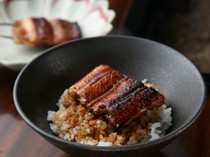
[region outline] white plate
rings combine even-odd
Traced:
[[[107,34],[111,31],[113,27],[111,23],[115,16],[115,11],[108,9],[109,4],[107,0],[9,0],[0,0],[0,22],[12,23],[16,20],[28,17],[44,17],[49,19],[54,18],[64,19],[69,21],[78,23],[82,32],[83,38],[87,37],[102,36]],[[29,48],[24,45],[14,43],[11,39],[5,39],[0,37],[0,65],[5,66],[11,69],[16,70],[20,70],[28,63],[40,54],[45,49],[41,48]],[[0,35],[6,35],[11,36],[12,32],[12,27],[8,26],[0,26]]]

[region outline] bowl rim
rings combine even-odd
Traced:
[[[163,143],[166,141],[170,142],[170,140],[178,136],[179,135],[193,124],[199,116],[203,110],[204,107],[206,103],[207,91],[205,83],[203,78],[201,74],[195,65],[186,57],[182,54],[176,50],[170,47],[159,42],[144,38],[138,37],[119,35],[106,35],[108,36],[96,37],[92,37],[88,38],[78,39],[71,41],[58,45],[55,46],[43,51],[43,53],[42,53],[25,66],[24,67],[20,72],[16,79],[13,90],[13,97],[15,106],[18,112],[23,119],[32,129],[36,131],[43,136],[58,142],[62,143],[76,147],[80,147],[82,149],[98,151],[113,151],[130,150],[134,150],[152,146],[155,145]],[[21,79],[22,75],[28,67],[32,64],[38,59],[43,56],[46,55],[55,49],[63,47],[69,44],[73,44],[82,41],[95,39],[100,40],[102,37],[102,39],[107,38],[115,38],[120,39],[135,40],[142,41],[157,45],[158,44],[172,51],[169,52],[171,53],[175,53],[183,58],[188,61],[195,70],[195,71],[200,79],[200,80],[202,87],[201,87],[204,94],[201,98],[201,101],[199,105],[200,107],[198,108],[196,113],[186,122],[184,124],[173,131],[156,140],[139,143],[130,145],[114,146],[94,146],[68,141],[60,138],[55,135],[47,133],[37,126],[25,115],[20,106],[17,97],[17,93],[18,83]]]

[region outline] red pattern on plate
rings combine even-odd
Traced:
[[[104,12],[102,7],[100,6],[99,6],[94,9],[100,13],[100,17],[106,21],[104,22],[108,22],[108,18]]]
[[[76,1],[85,1],[88,5],[90,2],[90,0],[73,0]]]

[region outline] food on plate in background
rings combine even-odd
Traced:
[[[15,42],[24,44],[31,47],[35,47],[44,45],[47,46],[52,46],[63,43],[64,42],[79,38],[81,37],[81,32],[79,27],[77,23],[72,23],[68,21],[59,19],[56,19],[48,20],[44,18],[34,18],[30,17],[32,18],[28,18],[17,20],[13,25],[13,33],[12,37]]]

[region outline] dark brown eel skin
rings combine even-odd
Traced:
[[[72,23],[68,21],[59,19],[52,19],[54,20],[49,20],[49,24],[50,23],[53,30],[53,45],[57,45],[65,42],[68,41],[79,38],[81,38],[81,31],[77,23]]]
[[[123,74],[107,65],[98,66],[85,76],[79,81],[69,88],[68,94],[84,106],[85,106],[87,110],[94,113],[95,115],[104,116],[106,117],[111,125],[115,127],[122,126],[127,124],[131,121],[138,117],[146,111],[151,110],[164,104],[165,98],[164,96],[154,89],[144,86],[144,84],[136,80],[129,78]]]
[[[124,77],[124,75],[113,69],[109,66],[105,65],[100,65],[93,70],[79,81],[77,83],[70,87],[69,91],[69,95],[74,97],[78,99],[79,100],[81,104],[85,105],[85,104],[99,96],[111,88],[117,81],[123,77]]]
[[[76,23],[72,23],[68,21],[57,19],[48,20],[44,18],[36,18],[30,17],[32,18],[27,18],[18,20],[14,22],[13,29],[13,40],[18,43],[22,43],[26,45],[31,47],[44,46],[52,46],[63,43],[64,42],[79,38],[81,37],[81,31],[78,24]]]
[[[22,20],[18,20],[14,23],[13,30],[13,40],[18,43],[23,43],[31,47],[34,47],[38,45],[51,45],[53,40],[53,31],[51,26],[49,22],[44,18],[27,18]]]

